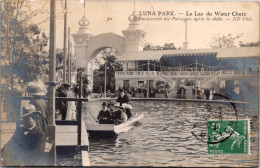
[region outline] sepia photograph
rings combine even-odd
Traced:
[[[1,167],[129,167],[259,167],[259,113],[260,27],[260,5],[259,1],[201,1],[117,0],[1,0],[1,144]]]

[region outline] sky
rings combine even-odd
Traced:
[[[158,14],[158,11],[174,11],[174,12],[178,18],[190,18],[194,19],[194,16],[186,17],[186,12],[191,13],[197,12],[204,13],[204,15],[208,12],[214,13],[218,11],[224,12],[232,14],[231,12],[246,13],[246,17],[251,18],[252,21],[233,21],[234,17],[223,17],[224,21],[188,21],[188,28],[187,32],[188,36],[189,48],[193,49],[210,48],[209,42],[211,42],[213,37],[217,35],[226,35],[230,33],[234,35],[243,33],[243,36],[240,40],[244,42],[254,42],[259,41],[259,2],[191,2],[169,1],[142,1],[140,0],[135,2],[135,8],[137,12],[142,11],[154,11]],[[128,16],[134,11],[134,1],[118,0],[111,1],[105,0],[93,1],[95,0],[86,0],[86,10],[85,8],[86,18],[90,21],[89,30],[92,35],[96,35],[111,32],[123,36],[122,31],[128,28]],[[162,45],[166,43],[174,42],[176,47],[182,47],[185,37],[185,25],[184,21],[163,21],[149,21],[143,20],[139,22],[142,28],[147,34],[145,38],[147,42],[157,45]],[[79,28],[78,21],[82,18],[84,11],[84,5],[79,1],[83,0],[68,0],[68,21],[67,23],[71,30],[71,34],[76,34]],[[58,17],[57,22],[57,30],[56,48],[63,48],[63,33],[64,25],[62,10],[64,7],[64,0],[57,0],[57,13]],[[49,32],[49,23],[46,22],[39,27],[48,34]],[[36,6],[42,0],[35,0],[31,2]],[[158,16],[142,16],[147,18],[156,17]],[[184,13],[182,15],[177,13]],[[207,17],[201,16],[205,19]],[[232,20],[226,20],[226,18],[230,19]]]

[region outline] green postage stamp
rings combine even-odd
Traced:
[[[208,128],[208,154],[220,155],[233,154],[250,154],[250,124],[249,126],[250,120],[246,119],[242,120],[224,120],[220,121],[214,120],[209,120],[207,124]]]

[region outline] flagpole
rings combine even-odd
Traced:
[[[195,99],[197,99],[197,86],[198,88],[197,81],[197,59],[196,59],[195,72]]]

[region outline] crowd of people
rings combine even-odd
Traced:
[[[125,92],[130,95],[132,96],[130,97],[136,97],[137,93],[140,94],[140,93],[143,94],[143,97],[147,97],[154,98],[156,97],[156,94],[163,94],[167,99],[169,92],[169,90],[165,88],[155,88],[151,86],[149,88],[145,85],[139,88],[133,87],[131,87],[125,88]],[[119,86],[118,90],[122,89]]]

